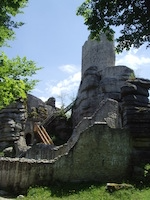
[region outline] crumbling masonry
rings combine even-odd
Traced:
[[[58,146],[39,143],[29,146],[26,137],[27,133],[33,132],[33,125],[35,121],[42,121],[48,116],[53,114],[56,110],[55,105],[46,105],[40,100],[36,98],[34,106],[35,109],[31,109],[34,97],[30,96],[30,105],[28,100],[27,110],[22,101],[0,111],[0,133],[1,149],[3,149],[11,144],[15,144],[15,158],[5,157],[0,157],[0,188],[5,190],[12,189],[16,192],[25,191],[28,187],[36,185],[48,185],[53,182],[58,181],[68,182],[81,181],[97,181],[101,182],[120,181],[133,177],[142,177],[144,172],[144,165],[150,162],[150,106],[148,97],[149,95],[150,81],[148,80],[135,78],[133,70],[125,66],[115,66],[115,55],[113,42],[109,42],[103,34],[100,42],[88,40],[83,46],[82,55],[82,78],[74,105],[72,109],[72,135],[65,144]],[[41,114],[34,116],[34,121],[31,117],[32,113]],[[43,109],[39,110],[39,104]]]

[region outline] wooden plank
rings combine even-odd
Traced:
[[[48,134],[46,130],[42,125],[41,128],[44,133],[50,144],[54,144],[52,140]]]
[[[44,144],[46,144],[45,140],[43,136],[40,131],[39,132],[38,125],[36,123],[34,126],[34,133],[37,133],[39,136],[41,140]]]
[[[36,123],[34,125],[34,133],[37,133],[39,136],[41,140],[44,144],[54,144],[52,140],[48,134],[46,130],[43,126],[41,126]]]
[[[38,124],[38,130],[44,139],[44,140],[46,144],[50,144],[50,143],[46,136],[43,132],[40,126]]]

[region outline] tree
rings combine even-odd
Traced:
[[[32,80],[31,78],[27,78],[35,74],[37,70],[41,69],[39,67],[38,69],[33,61],[28,61],[25,56],[22,60],[20,57],[17,57],[11,60],[3,53],[0,56],[0,109],[8,105],[12,102],[20,98],[26,99],[26,93],[32,90],[34,87],[37,81],[38,80]]]
[[[0,110],[14,101],[20,98],[24,99],[27,98],[27,92],[31,91],[34,87],[37,81],[38,80],[32,80],[30,77],[36,73],[36,71],[40,69],[41,68],[37,68],[34,62],[30,60],[29,61],[25,58],[27,57],[21,58],[19,56],[10,60],[4,53],[1,53],[0,56]],[[6,41],[12,39],[14,39],[15,34],[14,29],[19,27],[23,25],[23,23],[21,22],[16,22],[15,23],[14,18],[17,14],[22,13],[21,9],[26,6],[28,0],[1,0],[0,3],[0,47],[6,45]]]
[[[85,24],[89,27],[88,28],[91,32],[91,39],[99,39],[99,35],[102,33],[105,33],[108,39],[111,40],[113,39],[114,31],[114,27],[121,27],[121,32],[120,30],[121,35],[116,39],[117,43],[116,50],[118,53],[123,51],[123,49],[129,50],[132,46],[138,48],[145,43],[149,48],[150,46],[150,0],[122,0],[124,1],[118,0],[85,0],[85,2],[79,7],[77,11],[77,15],[83,16],[85,20]]]
[[[13,39],[15,35],[14,28],[18,28],[24,24],[21,22],[15,22],[13,19],[17,14],[22,13],[21,9],[25,6],[28,1],[29,0],[0,0],[0,46],[6,45],[6,40],[8,40]]]

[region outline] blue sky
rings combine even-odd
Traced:
[[[52,96],[56,98],[57,105],[64,103],[69,103],[76,95],[81,76],[81,54],[82,46],[88,37],[89,33],[82,17],[76,15],[77,7],[84,1],[78,0],[36,0],[29,0],[28,6],[23,10],[24,14],[19,15],[16,19],[25,22],[24,26],[16,30],[16,40],[9,42],[10,48],[3,48],[2,50],[11,58],[18,55],[21,57],[25,56],[30,59],[36,62],[37,66],[43,67],[43,69],[37,72],[36,78],[40,80],[36,87],[32,92],[32,94],[44,100]],[[135,74],[139,77],[147,78],[150,79],[150,49],[146,50],[145,46],[143,46],[139,49],[132,49],[128,52],[125,51],[116,57],[116,65],[120,64],[125,65],[135,70]]]

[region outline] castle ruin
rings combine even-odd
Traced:
[[[7,140],[9,144],[15,143],[18,153],[13,158],[5,157],[0,157],[0,189],[12,189],[16,192],[21,191],[25,191],[28,187],[36,185],[48,185],[56,181],[69,182],[94,181],[103,182],[125,181],[130,178],[135,178],[136,176],[143,177],[144,169],[144,165],[150,162],[150,105],[148,97],[149,95],[150,81],[133,77],[133,70],[125,66],[115,66],[115,55],[113,42],[109,42],[103,34],[100,41],[91,41],[90,39],[84,44],[82,54],[82,77],[77,96],[72,108],[72,133],[68,140],[62,145],[52,145],[40,143],[39,142],[28,146],[26,138],[26,133],[33,132],[33,122],[42,122],[45,118],[49,120],[51,115],[56,111],[55,105],[46,105],[47,110],[45,110],[44,103],[39,100],[35,101],[36,106],[31,106],[28,102],[26,110],[23,103],[11,105],[0,112],[1,125],[0,134],[1,150]],[[31,116],[38,107],[39,114],[34,120]],[[48,125],[44,126],[49,133]],[[39,103],[44,109],[39,109]],[[20,147],[22,139],[24,146]]]

